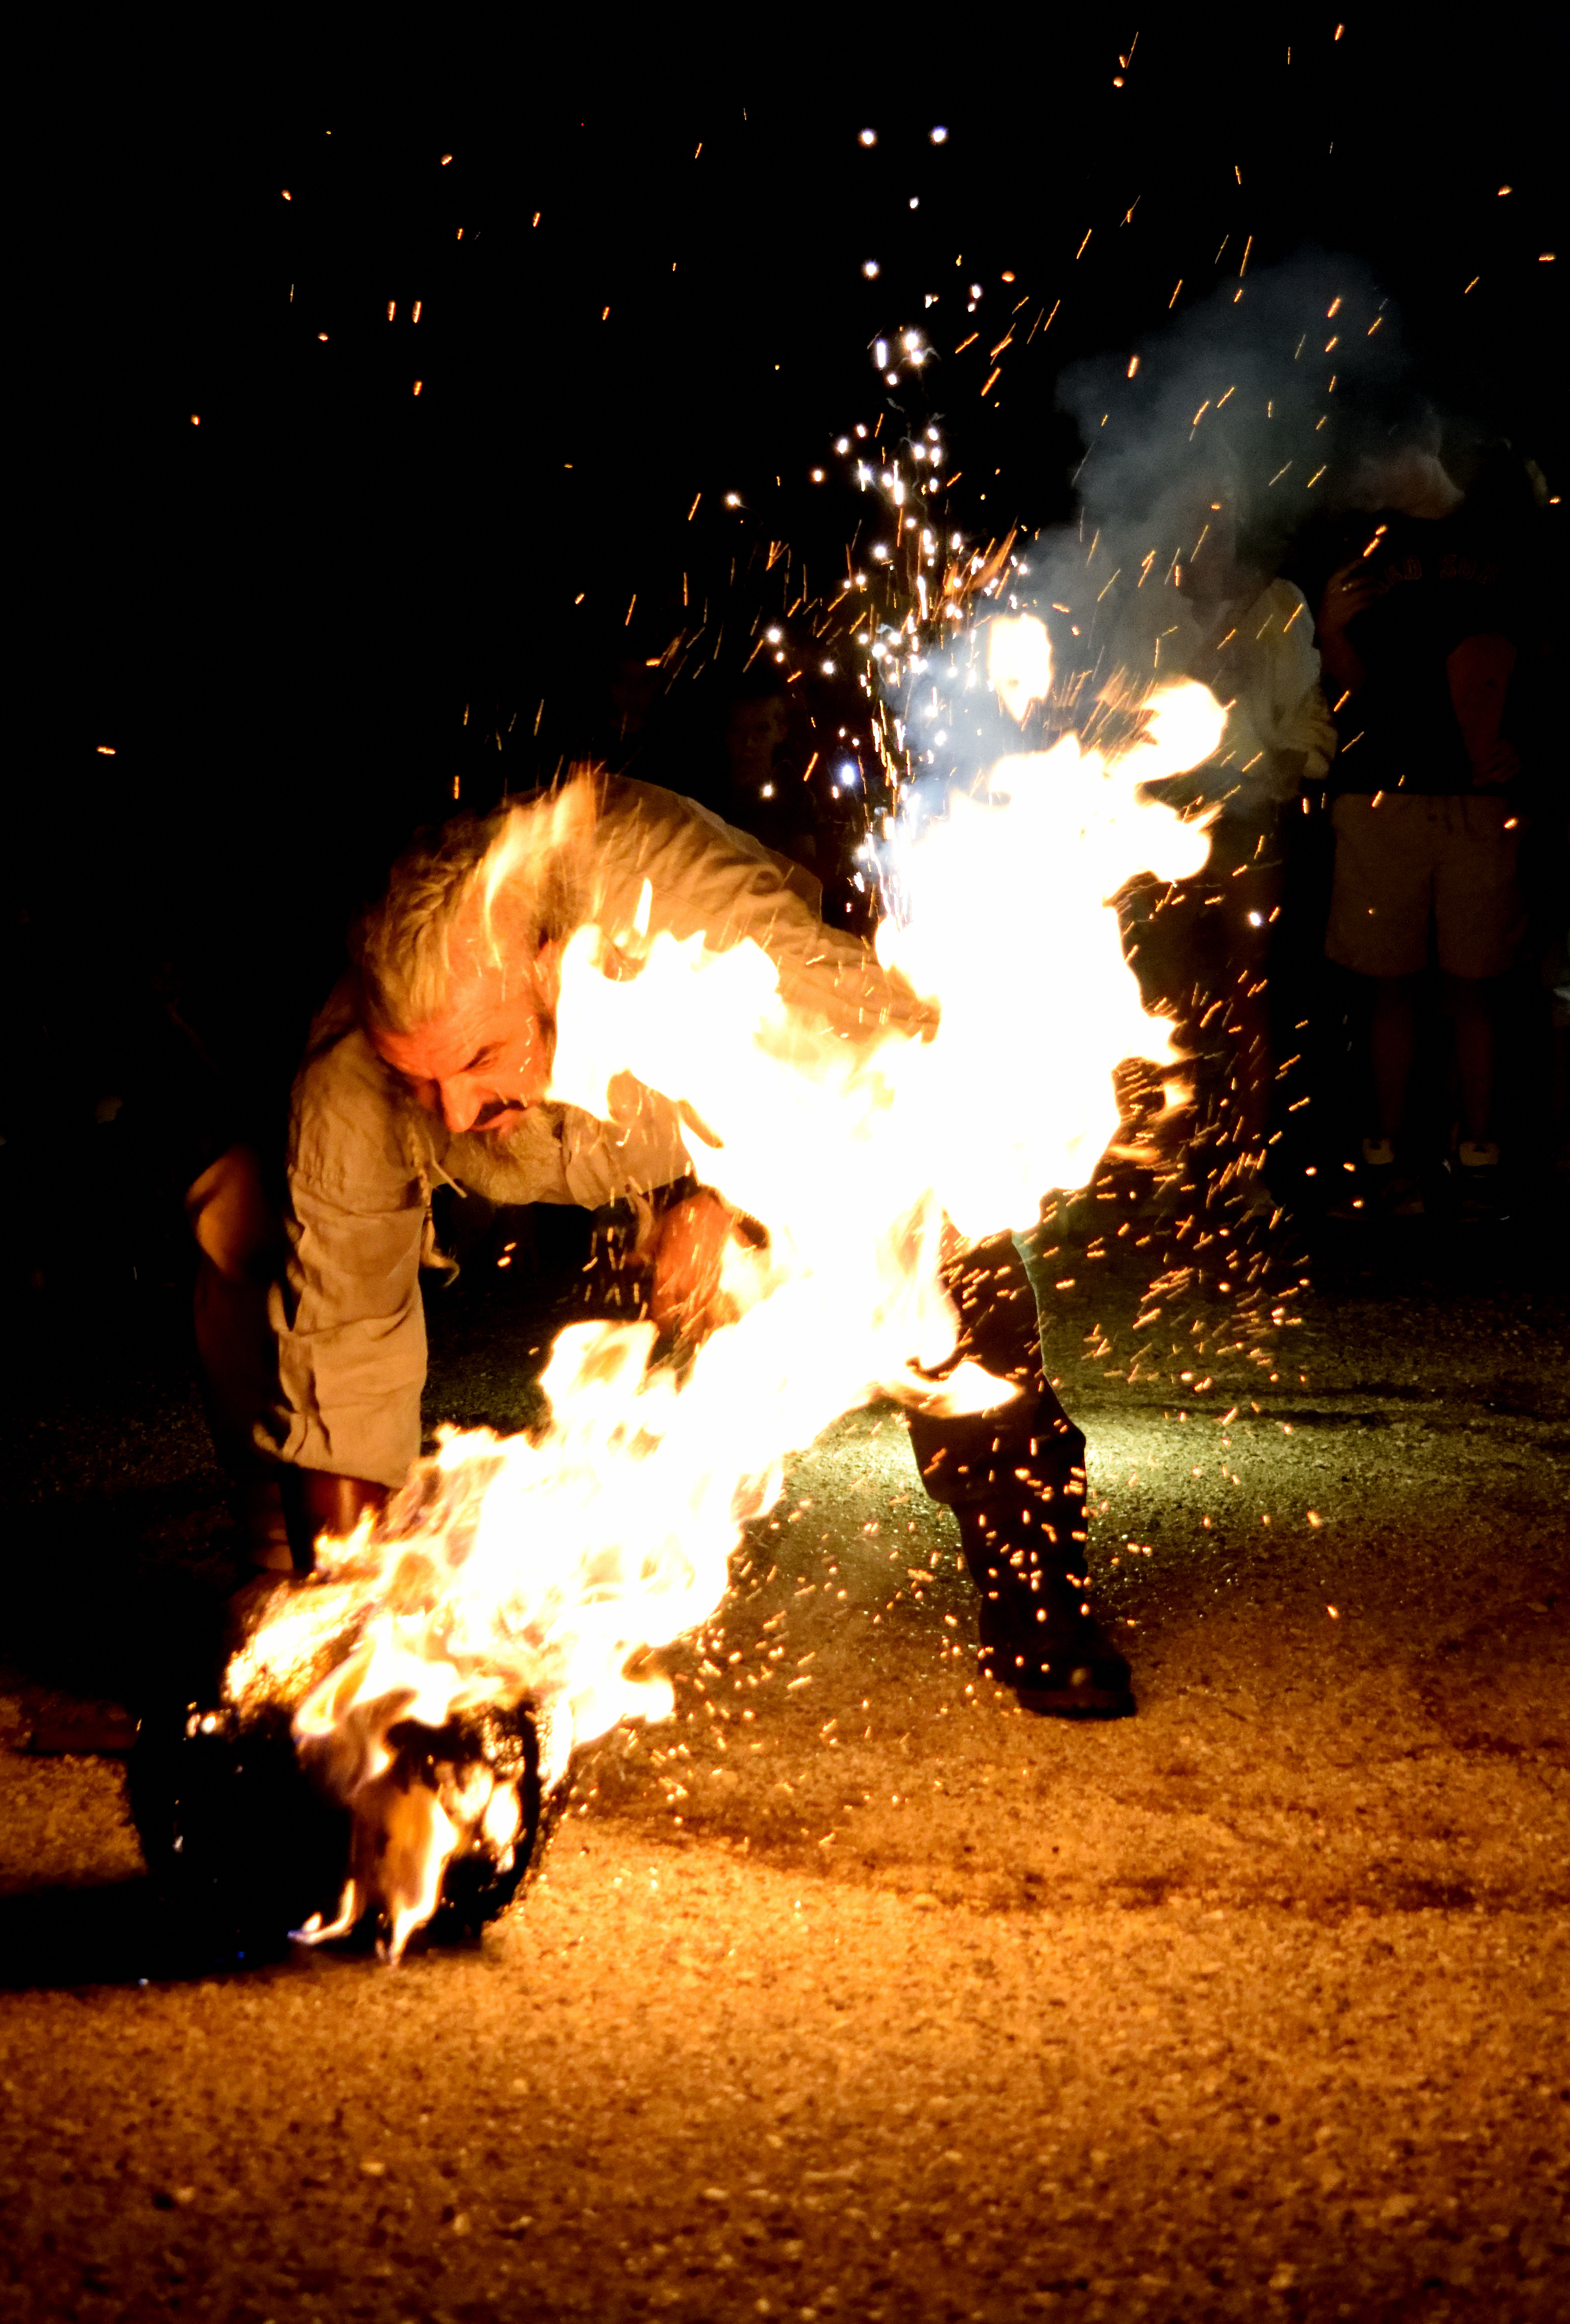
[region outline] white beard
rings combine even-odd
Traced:
[[[450,1134],[440,1157],[442,1165],[458,1185],[498,1204],[574,1202],[566,1176],[561,1134],[566,1109],[558,1104],[542,1103],[529,1108],[519,1123],[505,1132],[472,1131]]]

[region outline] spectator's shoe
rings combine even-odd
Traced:
[[[1500,1148],[1496,1142],[1463,1140],[1458,1145],[1455,1167],[1459,1195],[1458,1212],[1462,1222],[1468,1223],[1486,1223],[1505,1218]]]
[[[1087,1615],[1052,1628],[1033,1642],[1031,1657],[1011,1653],[1005,1647],[982,1647],[981,1664],[1000,1684],[1013,1687],[1022,1709],[1036,1715],[1104,1720],[1134,1716],[1135,1709],[1129,1666],[1094,1618]]]

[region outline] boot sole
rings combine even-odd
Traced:
[[[1020,1707],[1034,1715],[1070,1719],[1107,1720],[1135,1716],[1136,1703],[1131,1692],[1089,1688],[1054,1690],[1023,1688],[1015,1690]]]

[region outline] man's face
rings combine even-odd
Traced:
[[[1436,451],[1423,444],[1409,444],[1385,451],[1363,455],[1356,466],[1347,496],[1353,507],[1372,512],[1389,510],[1400,513],[1421,513],[1434,496],[1448,488],[1448,482]]]
[[[1198,602],[1216,602],[1235,595],[1238,583],[1235,517],[1224,503],[1207,500],[1197,501],[1182,512],[1182,528],[1194,546],[1179,558],[1176,580],[1180,593]]]
[[[560,947],[546,945],[526,969],[484,957],[477,945],[455,945],[454,972],[448,1003],[441,1015],[411,1033],[373,1030],[370,1036],[378,1053],[407,1084],[418,1102],[440,1117],[452,1132],[482,1131],[503,1137],[519,1126],[527,1109],[543,1100],[550,1079],[555,1035],[554,1007]]]
[[[726,746],[733,779],[737,787],[753,793],[774,776],[776,753],[785,739],[787,725],[786,705],[776,696],[740,703],[733,709],[727,725]]]

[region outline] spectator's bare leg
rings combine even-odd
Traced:
[[[1446,1006],[1452,1021],[1461,1099],[1462,1139],[1477,1145],[1486,1144],[1490,1137],[1494,1053],[1494,1028],[1485,985],[1481,980],[1446,975],[1444,982]]]
[[[1371,1031],[1371,1052],[1380,1137],[1393,1139],[1399,1137],[1404,1126],[1415,1049],[1416,1006],[1416,979],[1409,977],[1378,979]]]

